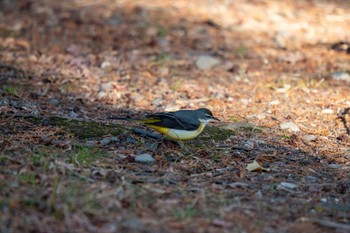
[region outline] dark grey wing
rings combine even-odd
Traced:
[[[145,123],[146,125],[148,124],[163,127],[174,129],[185,130],[196,130],[200,126],[200,122],[199,121],[192,118],[181,116],[177,116],[172,112],[161,112],[163,113],[159,113],[151,114],[146,116],[146,119],[157,119],[160,121],[149,123]]]

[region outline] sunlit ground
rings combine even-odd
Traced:
[[[4,1],[0,6],[0,166],[0,232],[298,232],[348,232],[350,205],[349,157],[350,143],[346,128],[338,116],[350,105],[349,89],[350,49],[346,50],[350,40],[350,4],[346,1],[87,1],[40,1]],[[110,116],[139,116],[150,112],[194,109],[207,106],[222,122],[209,125],[197,139],[185,143],[184,147],[167,141],[157,141],[133,133],[132,128],[141,126],[134,123],[106,120]],[[136,158],[147,153],[154,161],[150,163],[138,163]],[[249,165],[256,161],[263,167],[259,171],[249,171]],[[349,117],[345,111],[343,118],[346,124]],[[342,41],[344,46],[333,46]]]

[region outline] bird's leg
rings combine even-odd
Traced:
[[[185,144],[184,142],[179,140],[180,141],[176,141],[177,143],[180,147],[182,152],[186,155],[190,154],[191,153],[188,148]]]

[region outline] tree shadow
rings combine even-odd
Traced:
[[[74,215],[75,223],[81,230],[88,225],[100,230],[110,227],[109,223],[117,222],[116,230],[121,229],[154,232],[169,227],[175,231],[180,224],[185,233],[203,225],[213,232],[219,227],[228,232],[238,230],[231,223],[240,224],[243,228],[258,232],[262,224],[264,229],[279,228],[281,224],[286,224],[288,229],[299,224],[300,217],[325,218],[347,221],[349,184],[349,177],[341,171],[343,166],[335,162],[333,158],[318,151],[322,139],[307,141],[296,133],[287,134],[268,128],[258,129],[253,125],[233,130],[209,126],[201,136],[185,145],[191,152],[183,153],[179,147],[166,143],[161,144],[160,149],[152,147],[153,140],[132,134],[133,124],[107,121],[106,116],[142,115],[161,107],[163,102],[157,103],[153,97],[148,97],[146,104],[139,104],[148,95],[162,92],[163,100],[168,97],[167,88],[182,89],[162,83],[177,75],[194,75],[182,81],[186,83],[195,80],[193,87],[198,93],[187,87],[180,91],[189,101],[183,107],[195,107],[190,103],[208,94],[195,88],[209,89],[212,82],[221,83],[223,90],[229,79],[214,79],[216,70],[206,72],[198,71],[193,64],[194,57],[205,53],[228,59],[237,59],[239,63],[254,61],[256,54],[244,52],[240,42],[249,42],[251,33],[231,33],[219,24],[204,17],[192,22],[185,17],[177,18],[167,15],[166,9],[151,9],[140,6],[123,9],[116,4],[107,5],[99,4],[76,8],[68,4],[61,6],[57,3],[46,2],[41,9],[34,1],[15,1],[12,8],[3,10],[10,23],[23,16],[21,30],[11,32],[15,42],[7,41],[6,53],[13,53],[23,60],[0,58],[6,62],[19,64],[26,75],[10,65],[5,76],[0,76],[1,85],[9,87],[1,92],[0,147],[5,158],[0,161],[3,171],[1,175],[15,182],[13,171],[18,171],[18,178],[25,189],[31,190],[35,195],[25,194],[4,183],[6,200],[3,205],[16,209],[7,215],[11,220],[32,213],[44,212],[51,221],[33,221],[35,230],[50,222],[59,225],[64,221],[69,228],[69,216]],[[135,163],[134,156],[145,153],[151,154],[156,160],[153,164]],[[271,172],[248,172],[245,167],[255,160]],[[73,173],[78,181],[85,176],[80,184],[84,193],[80,193],[64,182],[72,179]],[[96,157],[83,163],[86,156],[90,156],[88,147],[101,151],[104,156]],[[73,191],[67,194],[57,188],[54,193],[52,183],[63,183],[62,187],[70,187]],[[18,202],[9,196],[13,192],[24,195],[24,202]],[[241,71],[233,66],[228,71],[226,76],[237,74]],[[144,224],[126,222],[131,216],[142,220]],[[163,67],[177,70],[175,75],[167,73]],[[159,84],[163,89],[147,92]],[[11,227],[11,223],[5,219],[1,225]],[[29,46],[24,42],[16,41],[24,38],[31,42]],[[72,155],[67,152],[73,148],[79,148]],[[27,18],[31,19],[30,27],[24,24]],[[84,196],[89,192],[94,194],[93,198]],[[18,229],[27,225],[21,222]],[[105,12],[110,6],[114,9]],[[22,176],[28,173],[35,176]],[[56,197],[62,194],[62,200]],[[91,85],[91,89],[83,86]]]

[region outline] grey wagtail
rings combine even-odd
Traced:
[[[202,132],[206,125],[208,123],[212,120],[216,120],[220,121],[218,118],[214,117],[211,111],[205,108],[201,108],[196,110],[181,110],[173,112],[163,112],[147,115],[142,119],[120,118],[113,117],[109,119],[130,120],[139,122],[162,133],[172,140],[188,140],[192,139],[196,137]]]

